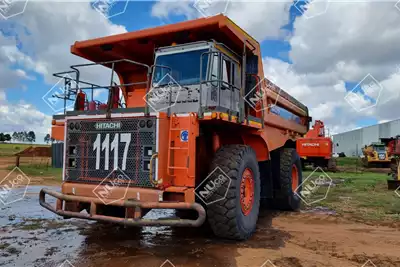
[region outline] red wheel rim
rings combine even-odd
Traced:
[[[240,200],[242,212],[245,216],[249,215],[252,209],[254,200],[254,180],[252,171],[248,168],[246,168],[243,173],[242,176],[240,187]]]
[[[292,191],[295,192],[296,192],[298,185],[298,169],[296,165],[294,163],[292,166]]]

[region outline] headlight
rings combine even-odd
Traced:
[[[70,123],[69,126],[70,130],[73,130],[74,128],[74,123]]]
[[[144,128],[146,126],[146,122],[143,120],[142,119],[139,123],[140,128]]]
[[[147,123],[147,127],[150,128],[153,126],[153,121],[152,120],[148,120]]]

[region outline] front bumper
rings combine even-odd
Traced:
[[[58,192],[44,188],[40,191],[39,198],[39,202],[41,206],[61,216],[107,222],[130,226],[168,226],[191,227],[199,227],[204,223],[206,216],[205,210],[199,203],[177,202],[153,202],[129,200],[120,200],[114,201],[107,205],[127,208],[132,208],[135,210],[135,214],[134,218],[122,218],[97,214],[97,205],[103,205],[104,203],[98,198],[63,194]],[[143,219],[141,216],[141,209],[171,209],[194,210],[198,213],[198,218],[194,220],[184,219],[167,219],[163,218],[157,219]],[[90,205],[90,213],[82,213],[79,211],[71,211],[63,210],[63,202],[73,202],[86,203]],[[46,194],[58,199],[55,207],[46,202]]]

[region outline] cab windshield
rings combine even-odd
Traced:
[[[374,146],[375,151],[380,152],[385,152],[385,146]]]
[[[152,82],[160,86],[175,82],[182,85],[200,84],[200,59],[203,53],[209,51],[209,49],[202,49],[198,50],[178,53],[158,56],[156,59],[156,65],[154,73]],[[209,54],[204,54],[202,62],[202,79],[205,80],[207,68]],[[174,80],[170,80],[171,76]],[[170,76],[166,75],[169,74]]]

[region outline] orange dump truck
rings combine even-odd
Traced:
[[[308,108],[265,78],[259,43],[225,16],[218,15],[185,22],[90,40],[77,42],[71,48],[71,52],[94,63],[72,66],[72,71],[55,74],[77,85],[69,89],[68,96],[78,96],[73,110],[53,117],[52,138],[64,141],[64,159],[63,182],[60,193],[43,188],[40,194],[40,205],[65,218],[81,218],[133,226],[183,226],[199,227],[207,220],[216,235],[223,238],[242,240],[249,238],[255,232],[261,200],[279,209],[299,210],[300,200],[297,195],[301,189],[302,177],[301,162],[296,150],[296,140],[308,131],[310,120]],[[113,74],[108,85],[98,85],[82,80],[80,69],[99,64],[111,69]],[[145,216],[151,209],[171,209],[179,211],[180,217],[151,219]],[[108,89],[108,99],[105,104],[93,99],[93,90]],[[47,195],[57,198],[55,206],[46,201]],[[92,100],[86,98],[92,90]]]

